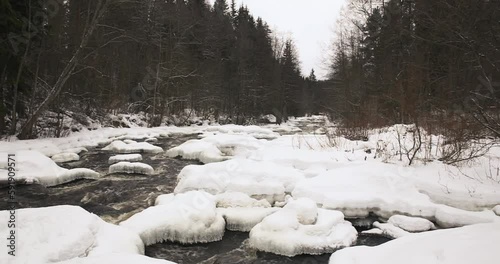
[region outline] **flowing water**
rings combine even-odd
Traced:
[[[67,168],[76,168],[81,167],[93,169],[104,176],[97,180],[80,180],[54,187],[47,188],[39,185],[16,186],[16,197],[18,204],[18,208],[31,208],[61,205],[74,205],[79,206],[109,222],[116,224],[152,205],[158,195],[171,193],[175,187],[177,175],[183,167],[198,162],[168,158],[163,153],[157,154],[143,154],[143,162],[155,167],[155,175],[147,176],[120,174],[106,175],[109,167],[108,158],[115,154],[103,151],[99,148],[94,148],[82,154],[80,161],[60,165]],[[226,231],[222,241],[207,244],[185,245],[170,242],[153,245],[146,248],[146,255],[151,257],[170,260],[180,264],[189,263],[204,263],[208,264],[223,263],[299,263],[303,264],[328,263],[329,254],[314,256],[299,256],[291,258],[256,251],[249,248],[246,242],[249,233]],[[166,139],[161,139],[155,144],[167,150],[197,136],[179,136]],[[359,235],[358,244],[372,246],[384,243],[389,240],[382,237]],[[0,203],[0,210],[8,209],[6,196],[2,196]],[[7,192],[6,188],[0,189],[0,193]]]

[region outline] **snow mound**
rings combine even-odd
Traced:
[[[137,235],[124,228],[107,223],[102,220],[97,216],[75,206],[54,206],[56,207],[21,209],[16,210],[17,219],[15,231],[16,237],[16,252],[15,263],[50,263],[68,260],[83,256],[97,256],[114,253],[119,254],[144,254],[144,245]],[[0,226],[0,235],[6,238],[10,236],[11,229],[5,224]],[[7,249],[0,252],[0,263],[10,263]],[[7,223],[10,216],[9,211],[0,211],[0,221]]]
[[[411,232],[422,232],[431,230],[435,228],[434,224],[430,221],[426,219],[422,218],[415,217],[411,217],[400,215],[394,215],[389,218],[388,223],[389,223],[406,231]]]
[[[163,149],[161,147],[155,146],[146,142],[142,142],[138,143],[134,141],[131,142],[127,144],[126,142],[118,140],[116,140],[107,146],[103,148],[103,150],[118,153],[158,153],[163,152]]]
[[[257,126],[251,126],[229,125],[225,125],[221,126],[211,126],[205,129],[206,132],[219,133],[231,135],[248,135],[258,139],[274,139],[280,136],[280,135],[272,131],[272,130]]]
[[[249,160],[239,158],[222,162],[203,165],[193,165],[187,166],[178,174],[178,184],[173,192],[177,193],[181,193],[193,190],[202,190],[215,195],[230,191],[243,193],[255,199],[266,199],[272,204],[276,201],[283,201],[286,192],[291,192],[295,187],[296,182],[304,178],[301,172],[292,168],[278,165],[274,163]]]
[[[226,222],[226,229],[233,231],[248,232],[255,226],[259,223],[266,217],[280,210],[280,208],[248,207],[237,207],[233,208],[218,208],[217,210],[224,218]]]
[[[110,254],[108,255],[100,256],[96,257],[76,258],[66,261],[61,262],[57,262],[57,264],[108,264],[112,263],[127,264],[174,264],[176,263],[170,261],[152,258],[141,255],[119,254]]]
[[[281,210],[264,218],[262,222],[256,225],[250,232],[249,245],[261,251],[269,252],[281,255],[292,256],[303,254],[310,254],[314,255],[334,252],[335,250],[352,245],[357,240],[357,232],[350,222],[344,221],[344,216],[341,212],[322,209],[317,209],[315,216],[310,214],[306,219],[316,218],[315,224],[306,225],[299,222],[307,213],[314,214],[309,206],[314,201],[299,200],[301,201],[291,201]]]
[[[361,246],[343,249],[334,253],[330,259],[330,264],[352,264],[357,263],[386,264],[420,264],[424,263],[435,264],[468,264],[472,263],[491,264],[497,264],[499,259],[498,248],[500,241],[500,224],[496,223],[490,224],[481,224],[446,230],[440,230],[415,234],[391,241],[379,246],[373,247]]]
[[[136,162],[132,163],[123,161],[125,162],[121,162],[111,165],[109,168],[109,174],[116,173],[138,174],[140,174],[150,175],[154,174],[154,169],[150,165],[142,163]]]
[[[410,235],[411,233],[406,231],[401,228],[396,226],[391,223],[384,223],[374,222],[373,225],[376,228],[380,229],[382,235],[391,238],[396,239],[405,236]]]
[[[227,208],[238,207],[259,207],[268,208],[272,206],[268,201],[264,199],[260,200],[254,199],[248,196],[247,194],[239,192],[228,192],[216,195],[217,207]]]
[[[17,174],[16,176],[17,182],[38,183],[47,186],[53,186],[84,178],[94,179],[100,176],[98,172],[88,169],[81,168],[69,170],[58,166],[53,160],[39,152],[35,151],[17,151],[15,158],[17,162]],[[6,169],[8,164],[0,162],[0,182],[6,182],[8,179],[8,175]],[[5,157],[4,161],[7,161],[6,155]]]
[[[59,154],[54,155],[50,158],[54,161],[58,163],[61,163],[73,161],[78,161],[80,158],[78,154],[74,153],[61,153]]]
[[[179,156],[185,159],[192,160],[198,160],[206,164],[208,163],[224,161],[232,158],[233,156],[242,155],[248,152],[259,148],[263,143],[263,142],[247,135],[239,135],[217,134],[207,136],[199,140],[190,140],[182,144],[167,151],[167,156],[174,158]]]
[[[500,205],[498,205],[493,208],[493,212],[497,215],[500,216]]]
[[[119,155],[111,156],[108,161],[108,164],[113,164],[124,161],[129,162],[133,162],[142,161],[142,155],[140,154],[126,154],[122,155]]]
[[[216,211],[216,202],[214,196],[204,192],[193,191],[182,194],[178,194],[163,203],[146,209],[123,222],[120,225],[138,233],[146,245],[150,245],[165,241],[179,242],[184,244],[205,243],[222,240],[225,228],[225,221],[221,214]]]

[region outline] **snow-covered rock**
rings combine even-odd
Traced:
[[[259,207],[268,208],[272,206],[266,199],[259,200],[251,198],[250,196],[244,193],[238,192],[226,192],[221,194],[216,195],[217,207],[227,208],[238,207]]]
[[[133,162],[142,161],[142,155],[140,154],[126,154],[122,155],[119,155],[111,156],[108,161],[109,164],[112,164],[124,161],[129,162]]]
[[[255,226],[261,222],[266,217],[280,210],[280,208],[271,207],[267,208],[263,207],[236,207],[232,208],[218,208],[217,210],[224,218],[226,222],[226,229],[233,231],[248,232]]]
[[[493,208],[493,212],[497,215],[500,216],[500,205],[498,205]]]
[[[137,174],[141,174],[150,175],[154,174],[154,169],[150,165],[142,163],[136,162],[130,163],[132,162],[120,162],[115,164],[114,164],[109,167],[109,173],[118,173]]]
[[[37,151],[18,151],[15,156],[17,168],[17,172],[15,177],[18,182],[37,183],[47,186],[53,186],[84,178],[94,179],[100,176],[99,173],[89,169],[79,168],[70,170],[60,167],[50,158]],[[2,162],[7,161],[6,154],[4,159],[0,162],[0,181],[8,181],[7,164]]]
[[[127,144],[123,141],[117,140],[111,143],[107,146],[103,148],[103,150],[108,151],[119,153],[159,153],[164,151],[161,147],[155,146],[151,144],[146,142],[142,142],[138,143],[134,141],[133,141]]]
[[[195,190],[202,190],[215,195],[230,191],[244,193],[255,199],[267,199],[271,204],[277,201],[283,201],[286,192],[291,192],[295,187],[296,182],[304,178],[301,172],[292,168],[282,166],[269,162],[262,162],[245,159],[234,159],[227,161],[202,165],[193,165],[187,166],[178,174],[178,184],[175,189],[174,193],[180,193]]]
[[[234,156],[241,155],[258,148],[263,144],[263,142],[254,138],[254,137],[246,135],[239,135],[217,134],[215,135],[205,135],[205,137],[199,140],[190,140],[178,146],[168,150],[166,154],[170,157],[177,157],[179,156],[185,159],[194,160],[198,160],[205,164],[214,162],[218,162],[230,159]]]
[[[78,154],[74,153],[61,153],[59,154],[54,155],[50,158],[54,161],[58,163],[61,163],[73,161],[78,161],[80,158]]]
[[[12,258],[7,252],[7,248],[0,253],[0,263],[24,263],[28,264],[35,263],[50,263],[68,260],[79,257],[86,256],[90,257],[116,253],[117,254],[144,254],[144,245],[138,235],[122,227],[116,226],[105,222],[95,215],[90,213],[79,207],[73,206],[54,206],[56,207],[22,209],[16,210],[15,234],[16,238],[16,257]],[[0,211],[0,220],[6,224],[0,226],[0,235],[5,238],[9,237],[12,229],[8,228],[7,223],[10,218],[10,211]],[[13,258],[15,262],[10,262]]]
[[[249,245],[261,251],[269,252],[281,255],[292,256],[303,254],[322,254],[332,252],[338,249],[352,245],[357,240],[357,232],[350,222],[344,221],[344,215],[338,211],[319,209],[315,212],[309,206],[314,201],[306,201],[301,199],[301,201],[291,201],[282,209],[264,218],[262,222],[256,225],[250,232]],[[315,219],[317,219],[313,224],[302,224],[301,221]]]
[[[389,218],[388,223],[389,223],[406,231],[411,232],[421,232],[428,231],[435,228],[434,224],[430,221],[426,219],[417,217],[411,217],[400,215],[394,215]]]
[[[500,244],[500,224],[496,223],[481,224],[446,230],[439,230],[414,234],[397,239],[375,247],[360,246],[343,249],[334,253],[330,259],[330,264],[352,264],[357,263],[386,264],[420,264],[424,263],[435,264],[468,264],[472,263],[491,264],[497,264],[499,259],[498,248]]]
[[[401,228],[396,226],[391,223],[384,223],[374,222],[373,225],[376,228],[380,229],[382,235],[394,239],[409,235],[412,233],[406,231]]]
[[[221,214],[216,211],[216,202],[214,196],[204,192],[194,191],[176,195],[164,200],[157,205],[146,209],[143,211],[120,223],[120,225],[138,233],[146,245],[149,245],[165,241],[173,241],[187,244],[200,243],[205,243],[222,240],[225,228],[225,221]]]

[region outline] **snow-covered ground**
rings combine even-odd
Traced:
[[[137,213],[120,224],[120,228],[141,238],[143,244],[149,245],[163,241],[173,241],[183,243],[206,243],[222,239],[225,229],[249,232],[249,247],[287,256],[328,253],[353,245],[358,234],[349,222],[343,220],[376,216],[379,220],[368,233],[388,236],[396,240],[374,248],[354,247],[337,251],[331,258],[331,263],[456,263],[489,263],[498,258],[492,245],[499,236],[500,210],[500,148],[493,146],[485,156],[458,166],[448,165],[438,160],[443,150],[439,144],[444,141],[442,136],[424,135],[426,145],[417,153],[410,167],[407,153],[411,153],[413,143],[410,135],[413,127],[400,125],[368,132],[367,141],[354,141],[334,134],[335,129],[323,116],[295,118],[282,125],[250,126],[225,125],[178,127],[101,129],[75,133],[66,138],[1,142],[0,180],[7,181],[6,153],[15,153],[18,158],[19,179],[51,186],[82,178],[100,177],[86,168],[67,170],[60,167],[54,162],[74,161],[83,150],[99,146],[112,155],[128,153],[110,158],[110,172],[153,174],[153,168],[149,164],[133,163],[143,158],[136,153],[147,153],[158,158],[180,158],[201,161],[204,165],[188,165],[179,173],[174,193],[158,197],[155,205]],[[176,147],[164,150],[157,145],[158,139],[172,137],[178,135],[198,135],[198,139],[192,139]],[[113,259],[112,251],[91,258],[72,260],[66,263],[104,263]],[[146,258],[133,252],[132,260]],[[43,234],[35,229],[27,229],[36,236]],[[466,248],[466,238],[473,242],[472,247]],[[457,257],[469,252],[472,257]],[[450,230],[434,230],[453,227],[459,228]],[[73,210],[67,206],[56,210]],[[23,209],[34,214],[36,209]],[[34,250],[31,257],[42,253]],[[70,256],[82,257],[76,253]]]

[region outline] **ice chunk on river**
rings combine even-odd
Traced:
[[[409,232],[422,232],[430,230],[435,228],[434,224],[430,221],[426,219],[417,217],[411,217],[400,215],[394,215],[389,218],[388,223],[390,223],[397,227]]]
[[[133,141],[127,144],[126,142],[118,140],[111,142],[108,146],[107,146],[103,148],[103,150],[108,151],[119,153],[159,153],[164,151],[161,147],[155,146],[151,144],[146,142],[142,142],[138,143]]]
[[[217,212],[215,197],[205,192],[193,191],[173,196],[168,196],[160,203],[157,199],[158,205],[148,208],[141,212],[134,215],[127,220],[119,224],[138,233],[146,245],[149,245],[165,241],[170,241],[188,244],[199,243],[205,243],[222,240],[225,228],[225,222],[221,214]]]
[[[78,161],[80,158],[78,154],[74,153],[61,153],[59,154],[54,155],[50,158],[54,161],[58,163],[61,163],[73,161]]]
[[[154,174],[154,169],[150,165],[142,163],[136,162],[133,163],[129,162],[120,162],[115,164],[114,164],[109,167],[109,173],[118,173],[137,174],[141,174],[150,175]]]
[[[303,254],[322,254],[332,252],[338,249],[352,245],[357,240],[357,232],[350,222],[344,221],[344,216],[341,212],[329,210],[313,208],[314,202],[308,199],[300,199],[295,201],[291,201],[282,209],[268,216],[260,223],[255,226],[250,232],[249,245],[259,250],[287,256],[293,256]]]
[[[142,161],[142,155],[140,154],[126,154],[122,155],[119,155],[111,156],[108,161],[109,164],[112,164],[117,163],[122,161],[133,162]]]
[[[226,229],[233,231],[248,232],[255,226],[259,223],[266,217],[276,212],[282,208],[270,207],[267,208],[263,207],[234,207],[232,208],[217,208],[218,212],[223,216],[226,222]]]
[[[215,195],[231,191],[238,192],[246,194],[255,199],[266,199],[272,204],[276,201],[283,201],[285,197],[285,193],[290,192],[294,189],[297,182],[305,177],[300,171],[289,167],[281,166],[271,162],[256,161],[244,159],[234,159],[227,161],[202,165],[194,165],[186,166],[178,175],[178,184],[175,189],[174,193],[181,193],[193,190],[202,190]]]

